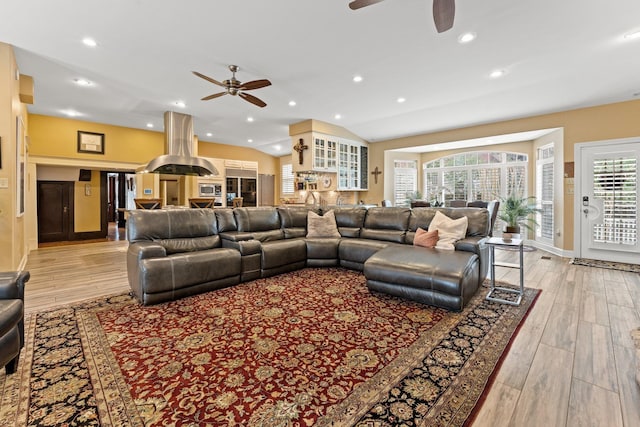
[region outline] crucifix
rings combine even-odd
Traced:
[[[299,164],[302,165],[303,163],[303,151],[309,148],[308,146],[304,144],[304,141],[302,137],[301,139],[300,137],[298,145],[294,145],[293,149],[298,152],[299,156]]]
[[[376,166],[374,170],[374,171],[371,172],[372,175],[374,175],[375,184],[379,183],[378,182],[378,175],[382,174],[382,171],[379,170],[377,166]]]

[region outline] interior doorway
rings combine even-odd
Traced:
[[[576,145],[576,228],[574,232],[576,236],[576,257],[608,261],[639,264],[640,246],[638,238],[638,165],[640,161],[640,139],[608,141]]]

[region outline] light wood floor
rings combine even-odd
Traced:
[[[635,381],[634,347],[630,334],[631,329],[640,326],[640,274],[570,265],[568,260],[541,251],[525,252],[525,286],[544,290],[524,323],[507,356],[474,426],[608,426],[640,426],[640,389]],[[26,267],[31,274],[26,293],[26,311],[30,312],[108,294],[128,292],[125,257],[128,244],[125,240],[38,249],[31,253]],[[517,270],[499,269],[496,277],[514,283],[519,279]],[[516,262],[517,253],[496,250],[498,261]]]

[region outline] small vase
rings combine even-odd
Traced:
[[[503,241],[508,243],[512,241],[512,238],[513,234],[511,233],[503,232],[502,235],[502,239]]]

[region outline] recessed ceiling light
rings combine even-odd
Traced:
[[[399,97],[398,99],[397,97],[397,102],[399,103],[403,103],[407,100],[403,97]]]
[[[640,31],[636,31],[636,32],[626,34],[624,37],[627,40],[631,40],[640,38]]]
[[[280,151],[282,148],[282,146],[278,144],[279,145],[275,145],[274,147],[276,151]]]
[[[92,38],[87,37],[82,40],[83,44],[84,44],[89,47],[95,47],[97,46],[97,42]]]
[[[247,141],[248,143],[252,143],[253,141],[253,139],[248,139]]]
[[[74,110],[63,110],[62,113],[70,117],[76,117],[81,115],[80,113]]]
[[[494,79],[497,78],[503,77],[506,73],[506,71],[502,69],[496,69],[489,74],[489,77],[494,78]]]
[[[338,120],[342,118],[341,114],[335,114],[334,118]]]
[[[206,133],[207,138],[208,137],[212,137],[213,134],[211,132],[207,132],[209,133]]]
[[[357,83],[361,82],[363,81],[363,77],[360,75],[356,75],[353,77],[353,81]]]
[[[148,128],[152,128],[154,127],[153,123],[147,123],[146,126]]]
[[[476,39],[477,35],[475,33],[471,32],[467,32],[459,36],[458,41],[459,43],[464,44],[468,43]]]
[[[288,105],[292,107],[295,106],[296,106],[296,102],[294,100],[290,100],[292,101],[289,101]]]
[[[82,86],[88,86],[92,85],[92,82],[88,80],[84,79],[74,79],[74,81],[77,85]]]
[[[186,106],[185,102],[183,101],[177,101],[176,100],[175,105],[181,108],[185,108]]]
[[[248,117],[247,118],[247,122],[253,122],[254,120],[254,118],[250,116]]]

